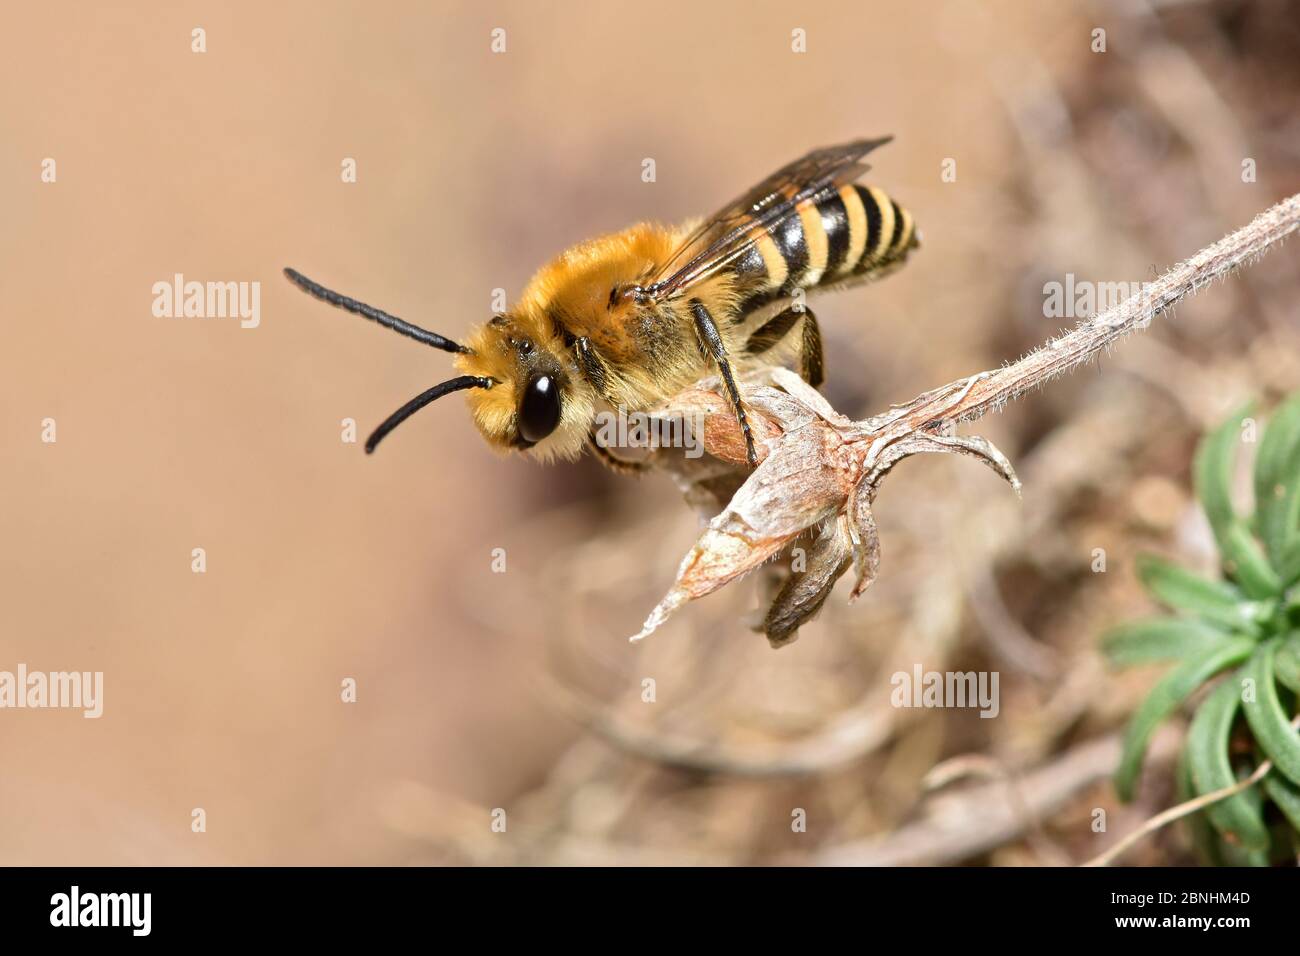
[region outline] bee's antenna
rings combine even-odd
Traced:
[[[383,438],[406,419],[431,402],[451,392],[472,388],[490,388],[494,383],[493,379],[485,377],[467,375],[458,377],[434,386],[409,401],[391,415],[375,429],[366,441],[365,450],[367,454],[373,453],[374,449]]]
[[[471,349],[436,333],[425,330],[394,316],[324,287],[291,268],[286,267],[283,271],[286,277],[308,293],[323,301],[374,321],[401,334],[438,349],[455,353],[472,353]]]

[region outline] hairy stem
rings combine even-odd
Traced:
[[[952,422],[971,421],[1000,408],[1023,393],[1086,362],[1131,331],[1147,327],[1151,320],[1185,297],[1263,254],[1273,245],[1300,228],[1300,193],[1273,205],[1248,224],[1175,266],[1118,305],[1081,322],[1071,331],[1033,351],[1013,363],[979,377],[960,401],[945,407],[941,419]]]

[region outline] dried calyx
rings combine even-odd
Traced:
[[[853,566],[857,577],[849,601],[856,599],[873,581],[880,561],[880,544],[871,506],[883,477],[902,459],[921,452],[954,452],[975,457],[990,465],[1018,491],[1020,484],[1007,458],[984,438],[954,435],[951,414],[969,394],[979,376],[924,394],[909,404],[864,421],[852,421],[831,408],[824,398],[790,371],[775,367],[748,384],[746,400],[760,453],[760,466],[746,477],[745,445],[728,401],[707,381],[683,392],[652,413],[657,417],[703,421],[706,458],[690,459],[671,449],[657,449],[651,457],[655,465],[673,476],[692,504],[711,513],[721,508],[680,565],[674,585],[648,617],[636,641],[656,630],[675,610],[778,558],[791,557],[789,572],[762,621],[762,629],[774,647],[794,641],[798,627],[818,611],[838,579]]]

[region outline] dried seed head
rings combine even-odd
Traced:
[[[854,565],[857,576],[851,599],[858,597],[874,579],[880,562],[880,543],[870,506],[882,479],[899,460],[920,452],[956,452],[984,459],[1018,489],[1019,484],[1007,459],[984,439],[940,434],[947,426],[940,415],[951,405],[952,390],[938,390],[888,414],[865,422],[854,422],[834,412],[821,396],[787,370],[776,368],[760,373],[768,382],[751,382],[745,393],[750,422],[762,447],[760,466],[745,478],[683,559],[674,584],[632,640],[644,639],[685,603],[707,595],[782,554],[801,536],[812,535],[801,567],[790,574],[765,616],[763,629],[774,647],[793,641],[800,626],[821,608],[838,578]],[[687,390],[654,412],[659,415],[699,414],[704,419],[706,451],[717,460],[713,469],[658,448],[654,463],[673,474],[694,502],[712,502],[723,473],[744,476],[745,445],[729,403],[706,383]],[[954,392],[964,397],[970,385],[958,382]]]

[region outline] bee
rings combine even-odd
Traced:
[[[638,471],[644,464],[619,457],[596,442],[593,424],[602,407],[644,410],[709,374],[718,374],[744,439],[751,468],[759,462],[737,378],[745,369],[771,360],[778,344],[797,349],[800,375],[816,388],[825,380],[822,339],[816,316],[803,305],[804,294],[849,286],[893,272],[920,243],[911,214],[878,189],[855,183],[869,167],[861,159],[892,136],[817,149],[782,168],[706,220],[676,228],[645,223],[574,246],[537,272],[511,310],[490,319],[461,344],[319,285],[291,268],[285,276],[311,295],[453,355],[460,375],[422,392],[381,423],[365,442],[366,453],[413,413],[450,392],[466,390],[474,423],[496,449],[527,451],[542,460],[575,458],[589,447],[609,466],[620,472]]]

